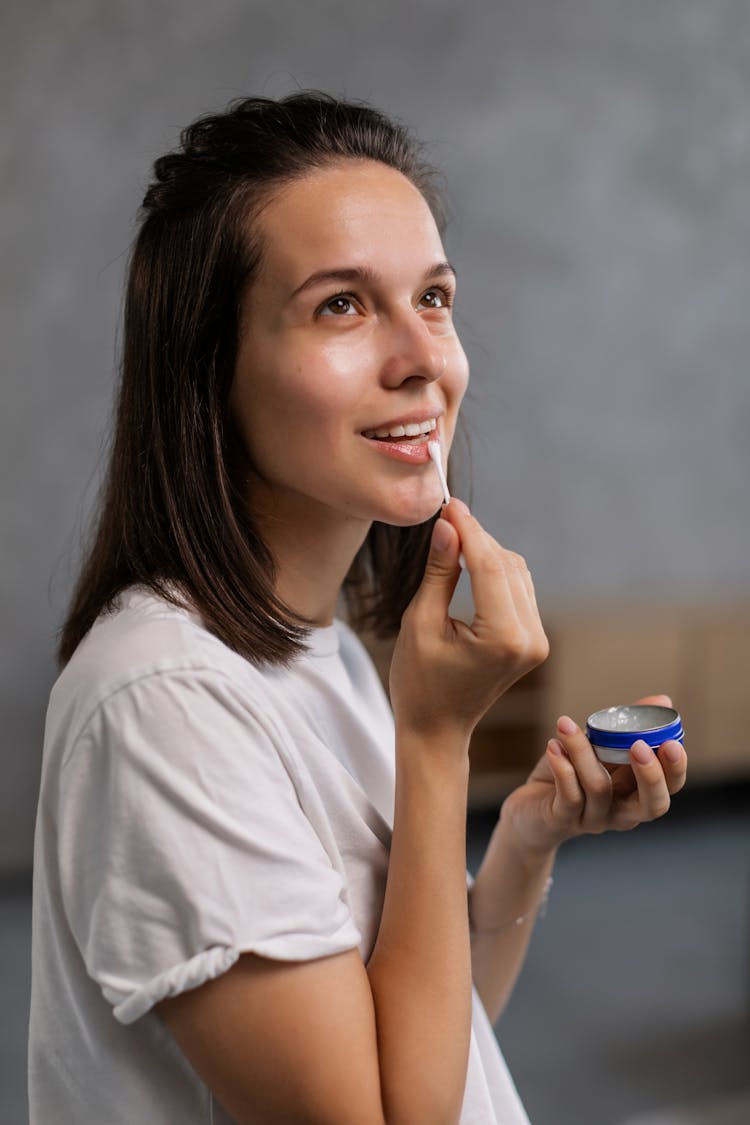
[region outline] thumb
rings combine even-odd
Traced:
[[[452,524],[440,517],[433,528],[429,552],[421,585],[417,593],[417,597],[423,607],[432,605],[435,612],[446,615],[460,572],[459,560],[460,545],[458,533]]]

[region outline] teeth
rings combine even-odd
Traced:
[[[364,436],[370,438],[377,438],[382,439],[390,437],[394,438],[411,437],[429,433],[436,429],[437,423],[436,419],[433,418],[421,423],[411,423],[404,425],[398,425],[388,429],[383,429],[364,431]]]

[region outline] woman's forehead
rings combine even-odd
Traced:
[[[263,210],[259,223],[267,272],[297,287],[309,272],[346,267],[368,267],[382,273],[390,263],[407,265],[413,262],[415,273],[421,273],[429,262],[444,258],[441,238],[429,207],[419,190],[402,173],[377,162],[348,160],[317,170],[283,188]]]

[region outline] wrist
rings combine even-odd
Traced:
[[[552,875],[547,875],[541,887],[536,888],[534,896],[529,899],[521,913],[499,922],[496,920],[491,924],[476,923],[473,895],[469,893],[469,928],[472,941],[477,939],[504,933],[510,930],[518,928],[545,916],[550,893],[554,882]]]
[[[511,794],[503,803],[495,832],[501,839],[503,847],[513,858],[516,863],[531,877],[543,870],[551,870],[560,844],[565,841],[556,834],[545,832],[531,832],[523,829],[514,808]]]
[[[552,881],[551,876],[556,852],[555,848],[542,849],[529,848],[516,835],[506,822],[501,819],[496,826],[470,893],[470,925],[473,938],[507,932],[533,921],[546,901]]]
[[[471,731],[443,724],[438,727],[412,726],[406,723],[401,723],[396,720],[396,755],[410,760],[423,759],[429,762],[447,761],[461,763],[468,770]]]

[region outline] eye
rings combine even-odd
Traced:
[[[347,294],[341,293],[335,295],[324,302],[318,311],[318,315],[323,316],[345,316],[356,315],[356,308],[352,298]]]
[[[434,287],[427,290],[420,299],[419,305],[426,307],[428,309],[434,309],[449,308],[452,303],[452,295],[450,291],[441,287]]]

